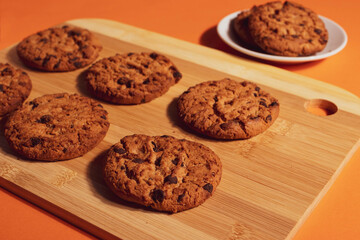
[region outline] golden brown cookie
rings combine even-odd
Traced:
[[[256,44],[266,52],[271,54],[283,56],[306,56],[314,54],[324,49],[328,40],[328,33],[323,22],[322,21],[315,12],[297,3],[286,1],[284,3],[280,1],[274,1],[258,6],[254,6],[251,10],[248,22],[249,31]]]
[[[278,116],[279,112],[279,103],[277,99],[273,97],[268,93],[262,90],[254,83],[246,81],[240,82],[226,78],[222,80],[204,82],[191,87],[178,98],[177,105],[178,114],[180,118],[187,126],[200,133],[216,139],[247,139],[261,133],[271,126]]]
[[[222,167],[221,161],[215,153],[207,147],[199,143],[167,136],[130,135],[123,138],[117,143],[111,147],[107,154],[104,172],[104,177],[107,184],[114,193],[124,200],[137,203],[160,211],[177,212],[189,209],[200,205],[213,194],[221,179]]]
[[[248,23],[249,17],[251,14],[251,8],[250,10],[246,10],[239,13],[232,23],[232,27],[235,31],[236,35],[240,41],[241,45],[249,49],[257,51],[262,51],[262,49],[257,46],[257,45],[252,38],[249,28]]]
[[[98,39],[89,31],[83,28],[68,26],[65,26],[57,28],[51,28],[41,31],[26,38],[18,44],[17,49],[18,55],[23,62],[30,67],[46,71],[62,72],[75,70],[87,66],[96,60],[102,48],[102,46]]]
[[[99,103],[89,98],[77,95],[78,94],[59,93],[41,96],[25,103],[21,108],[10,114],[5,125],[5,136],[11,148],[21,155],[30,159],[52,161],[69,159],[81,156],[96,146],[105,136],[110,125],[107,119],[107,112]]]
[[[171,61],[165,56],[152,52],[154,53],[136,53],[118,54],[114,56],[100,60],[91,66],[86,73],[86,79],[89,90],[93,95],[100,99],[117,104],[138,104],[148,102],[166,93],[171,86],[175,84],[181,79],[182,75]]]
[[[31,91],[32,87],[32,83],[27,73],[20,69],[15,68],[9,64],[5,63],[0,63],[0,118],[10,112],[14,110],[22,104],[29,95]]]

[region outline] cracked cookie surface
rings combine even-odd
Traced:
[[[246,81],[240,82],[226,78],[218,81],[210,81],[201,83],[191,87],[178,98],[177,105],[178,114],[180,118],[187,126],[200,133],[213,138],[222,139],[247,139],[261,133],[271,126],[278,116],[279,112],[279,104],[278,100],[265,91],[261,90],[259,86],[251,82]]]
[[[18,55],[23,62],[30,67],[46,71],[62,72],[75,70],[86,66],[92,63],[98,57],[99,53],[102,49],[102,46],[98,39],[88,30],[82,28],[70,26],[65,26],[57,28],[50,28],[29,36],[20,42],[17,47],[17,51]]]
[[[153,136],[139,135],[135,134],[123,138],[117,143],[111,147],[107,154],[104,170],[104,177],[107,184],[114,193],[124,200],[137,203],[160,211],[177,212],[189,209],[197,206],[201,204],[213,194],[221,179],[222,167],[221,161],[215,153],[207,147],[199,143],[167,136]]]
[[[324,49],[328,40],[328,33],[323,22],[322,21],[315,12],[297,3],[288,1],[283,2],[279,1],[274,1],[259,6],[255,6],[251,9],[251,13],[249,17],[248,24],[249,30],[252,37],[256,44],[266,52],[276,55],[285,56],[306,56],[311,55]]]
[[[78,94],[58,93],[39,97],[27,102],[20,108],[11,114],[5,124],[5,136],[11,148],[26,158],[40,160],[52,161],[69,159],[81,156],[96,146],[105,136],[110,125],[107,119],[107,111],[97,102],[89,98],[77,95]]]
[[[32,83],[30,78],[27,73],[20,69],[17,69],[7,63],[0,63],[0,118],[10,112],[14,110],[22,104],[29,95],[31,91],[32,87]]]
[[[148,102],[166,93],[171,86],[175,84],[181,79],[182,75],[171,61],[166,57],[160,54],[154,53],[134,53],[120,54],[107,58],[102,59],[95,63],[87,70],[85,79],[88,85],[88,88],[93,95],[100,99],[117,104],[138,104]]]

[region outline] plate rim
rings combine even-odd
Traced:
[[[221,19],[217,25],[216,29],[219,36],[225,43],[234,49],[245,54],[256,58],[275,62],[288,63],[297,63],[315,61],[324,59],[334,55],[344,49],[348,41],[348,37],[346,32],[339,24],[332,20],[321,15],[318,15],[321,20],[325,23],[330,24],[337,28],[342,34],[344,39],[339,46],[332,50],[328,52],[318,55],[307,56],[299,57],[293,57],[279,56],[256,52],[241,46],[232,40],[230,36],[226,32],[230,31],[230,22],[240,13],[249,9],[243,9],[245,10],[240,10],[227,15]]]

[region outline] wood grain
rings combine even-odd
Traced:
[[[228,54],[115,22],[98,19],[80,19],[64,23],[88,28],[96,33],[104,46],[100,57],[107,57],[119,52],[158,51],[170,57],[183,74],[183,79],[164,95],[148,103],[134,106],[121,106],[103,103],[109,113],[110,129],[104,140],[94,149],[82,157],[71,160],[51,163],[22,160],[10,150],[3,136],[0,137],[0,185],[90,232],[102,238],[147,239],[290,239],[296,232],[334,181],[360,144],[360,102],[357,97],[339,88],[308,78],[266,65],[234,57]],[[124,136],[133,133],[153,135],[168,135],[200,142],[208,146],[220,156],[223,164],[223,178],[214,196],[197,208],[175,214],[159,213],[119,199],[105,186],[101,173],[101,160],[106,150]],[[280,100],[280,115],[276,122],[264,133],[248,140],[230,141],[212,140],[193,133],[178,121],[175,106],[176,98],[189,87],[203,81],[221,79],[225,77],[254,81]],[[0,60],[25,69],[33,80],[33,89],[29,99],[48,93],[75,92],[89,96],[84,86],[83,69],[66,73],[49,73],[35,71],[22,66],[13,46],[0,51]],[[309,99],[326,99],[334,103],[339,109],[335,114],[327,116],[317,116],[306,111],[304,106]]]

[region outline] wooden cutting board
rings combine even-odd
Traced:
[[[82,157],[72,160],[57,162],[37,162],[21,159],[10,150],[4,137],[0,135],[0,185],[101,238],[146,239],[291,239],[329,188],[360,144],[360,102],[357,97],[339,88],[308,78],[266,65],[235,57],[222,52],[111,21],[98,19],[81,19],[63,23],[88,28],[97,34],[104,47],[100,57],[108,57],[122,52],[157,51],[170,57],[183,74],[182,80],[161,97],[149,103],[133,106],[120,106],[103,103],[109,114],[111,126],[104,140],[94,149]],[[120,200],[109,191],[101,177],[100,161],[106,150],[124,136],[135,133],[154,135],[168,135],[200,142],[208,146],[220,156],[223,164],[222,180],[213,197],[197,208],[175,214],[160,213]],[[254,81],[280,100],[280,115],[272,127],[262,134],[248,140],[226,141],[210,140],[183,128],[177,117],[175,106],[176,98],[189,87],[203,81],[221,79],[225,77]],[[84,69],[66,73],[53,73],[39,72],[25,67],[16,56],[15,45],[0,51],[0,60],[25,69],[33,80],[33,89],[29,99],[49,93],[64,92],[76,92],[89,96],[84,87],[83,74]],[[317,116],[306,111],[305,106],[310,99],[326,99],[337,106],[337,113],[327,116]],[[328,102],[320,101],[325,109],[336,110]]]

